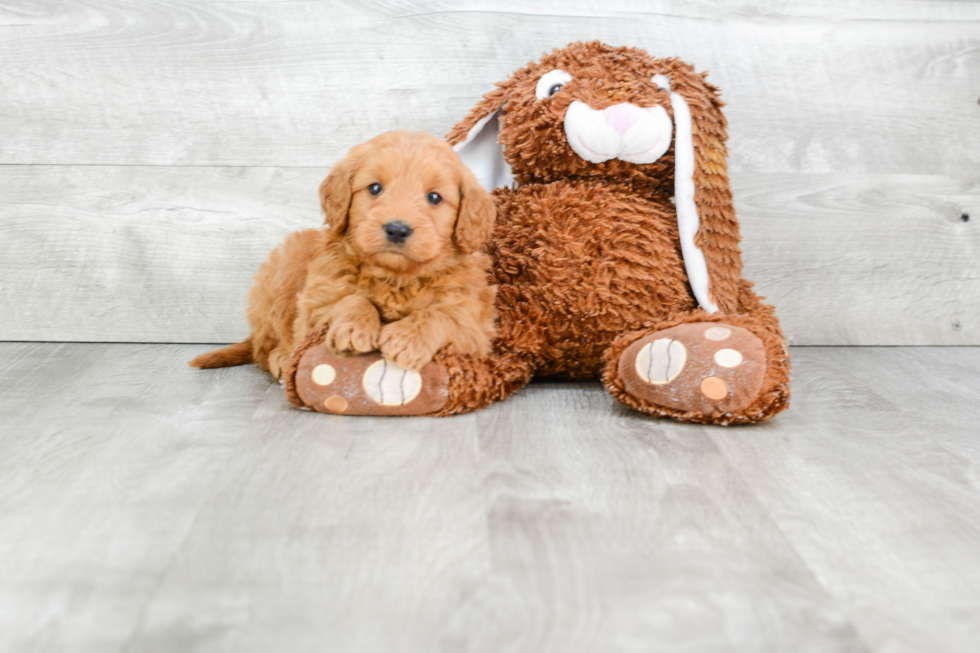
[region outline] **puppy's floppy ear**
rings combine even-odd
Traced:
[[[503,147],[498,140],[500,127],[499,116],[509,96],[514,80],[508,80],[486,95],[474,108],[467,117],[455,126],[447,135],[447,140],[465,165],[475,176],[481,186],[488,191],[501,187],[508,187],[513,183],[514,177],[511,167],[504,158]]]
[[[481,185],[475,176],[466,168],[461,166],[460,193],[460,202],[454,230],[453,239],[456,245],[463,253],[470,254],[480,249],[490,236],[496,217],[496,207],[491,196]]]
[[[340,162],[336,163],[319,187],[319,194],[323,211],[325,215],[325,224],[329,225],[332,232],[338,236],[342,236],[346,231],[348,224],[348,217],[352,196],[351,183],[360,157],[361,147],[354,147]]]

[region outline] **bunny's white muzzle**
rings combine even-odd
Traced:
[[[564,122],[564,129],[569,145],[576,154],[585,160],[596,164],[615,158],[635,164],[647,164],[655,162],[666,152],[670,145],[673,127],[670,117],[662,106],[644,108],[628,103],[617,104],[602,110],[595,110],[582,101],[574,101],[567,110]]]

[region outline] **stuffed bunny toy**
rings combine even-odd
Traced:
[[[402,372],[387,383],[408,384],[414,392],[388,392],[401,402],[372,408],[370,414],[456,414],[484,407],[522,388],[534,376],[600,379],[613,398],[638,411],[681,421],[724,425],[760,422],[785,409],[789,400],[789,353],[772,307],[762,303],[742,274],[740,239],[726,167],[726,124],[717,90],[689,65],[675,59],[654,59],[641,50],[592,42],[571,44],[521,68],[485,96],[448,135],[448,142],[497,202],[497,219],[486,249],[492,260],[491,282],[497,285],[497,336],[490,356],[465,356],[443,349],[420,374]],[[315,334],[297,349],[284,381],[292,403],[326,412],[331,389],[312,384],[313,361],[322,360],[324,344]],[[362,383],[347,384],[345,392],[381,396],[371,385],[387,382],[365,376]],[[366,354],[363,362],[334,358],[334,363],[358,376],[376,354]]]

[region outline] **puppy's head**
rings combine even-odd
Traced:
[[[327,223],[336,237],[345,239],[363,260],[397,272],[412,273],[427,264],[457,253],[469,254],[479,249],[489,236],[496,213],[492,199],[446,143],[431,135],[419,132],[388,132],[352,149],[345,159],[336,165],[321,185],[320,196]]]

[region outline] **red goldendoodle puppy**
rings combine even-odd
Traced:
[[[243,342],[196,357],[190,363],[194,367],[211,368],[255,362],[279,378],[295,346],[309,334],[327,326],[326,344],[341,356],[376,351],[408,370],[417,370],[426,365],[440,348],[449,345],[459,353],[488,354],[493,333],[495,287],[488,285],[489,257],[479,250],[489,236],[496,215],[493,200],[445,142],[428,134],[416,132],[388,132],[356,147],[333,168],[319,189],[328,228],[297,231],[275,250],[261,268],[249,296],[248,316],[253,333]]]

